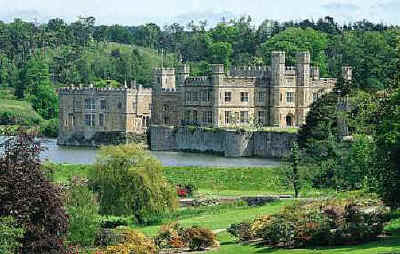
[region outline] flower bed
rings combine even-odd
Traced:
[[[261,239],[265,245],[280,247],[293,248],[309,246],[330,246],[337,245],[356,244],[373,240],[382,233],[385,223],[388,219],[388,212],[381,202],[372,200],[369,201],[363,200],[356,201],[348,199],[331,199],[333,200],[317,201],[306,203],[297,203],[284,207],[280,213],[272,215],[262,216],[250,222],[246,222],[232,225],[227,231],[242,241],[247,241],[257,239]]]

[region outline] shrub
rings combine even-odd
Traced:
[[[100,253],[107,254],[124,254],[128,253],[143,254],[153,254],[157,253],[157,249],[153,241],[145,237],[143,234],[133,230],[127,229],[121,229],[117,231],[121,236],[121,243],[116,245],[106,247],[105,249],[100,251]]]
[[[86,185],[80,184],[83,182],[78,179],[73,179],[71,182],[72,184],[66,196],[66,202],[67,212],[69,216],[69,222],[70,224],[68,232],[68,242],[73,245],[78,245],[86,247],[93,246],[95,239],[100,228],[100,224],[98,212],[99,207],[96,199],[93,194]]]
[[[10,217],[1,217],[0,220],[0,253],[5,254],[12,254],[17,252],[18,248],[20,248],[22,244],[18,242],[18,239],[23,238],[24,233],[24,229],[16,227],[16,222],[14,218],[9,216]]]
[[[17,224],[24,228],[25,232],[23,238],[18,240],[22,245],[20,253],[65,253],[64,240],[67,232],[68,222],[68,217],[65,213],[60,191],[58,187],[49,182],[41,169],[41,163],[39,158],[39,154],[41,150],[39,143],[35,142],[34,138],[35,137],[21,132],[19,135],[4,142],[3,147],[4,151],[0,161],[0,216],[8,216],[18,214],[16,218]]]
[[[41,122],[40,125],[40,134],[43,136],[47,137],[56,138],[58,135],[58,131],[59,125],[58,119],[49,119],[51,120],[46,120]]]
[[[215,246],[217,243],[216,239],[216,235],[210,230],[209,229],[201,228],[196,226],[192,226],[191,228],[186,229],[184,233],[188,246],[191,250],[203,250],[209,247]]]
[[[140,224],[147,224],[159,221],[164,216],[173,211],[177,208],[177,196],[175,190],[171,187],[162,174],[162,170],[161,163],[153,157],[140,146],[132,144],[102,147],[99,152],[99,156],[95,166],[89,173],[89,177],[92,188],[99,194],[100,210],[100,214],[120,216],[122,215],[129,216],[133,216],[136,222]]]
[[[380,202],[371,200],[361,200],[356,202],[350,199],[333,199],[335,200],[316,201],[309,203],[297,203],[284,207],[279,214],[263,216],[256,219],[251,223],[250,230],[243,228],[242,236],[248,236],[247,240],[259,238],[263,238],[266,244],[274,246],[292,248],[296,247],[350,244],[365,242],[375,239],[383,230],[384,223],[388,220],[387,211]],[[232,225],[228,232],[242,240],[244,240],[240,233],[240,228],[236,225]]]
[[[112,229],[121,226],[127,226],[134,223],[131,217],[112,216],[102,216],[100,219],[100,223],[102,228]]]
[[[188,247],[192,250],[203,250],[210,247],[216,246],[218,243],[216,240],[216,235],[211,231],[209,229],[201,228],[197,226],[193,226],[190,228],[184,229],[180,224],[176,223],[170,223],[162,226],[159,232],[155,238],[155,242],[157,246],[161,249],[175,248],[178,249],[185,247]]]
[[[184,236],[185,230],[180,224],[176,223],[170,223],[166,225],[162,225],[160,230],[156,237],[155,238],[155,242],[157,246],[161,249],[174,248],[182,248],[186,246],[185,238]]]
[[[251,230],[251,224],[246,222],[242,222],[242,223],[235,224],[231,224],[227,231],[229,233],[233,236],[239,239],[239,241],[248,241],[254,239],[254,236]]]

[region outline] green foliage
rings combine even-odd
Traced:
[[[143,224],[150,223],[160,220],[161,217],[175,210],[177,206],[177,197],[176,192],[168,183],[163,176],[160,162],[155,159],[147,152],[143,150],[140,146],[133,144],[127,145],[101,147],[95,168],[90,172],[89,177],[92,187],[99,194],[100,208],[100,213],[110,215],[133,215],[137,223]]]
[[[99,214],[98,213],[99,207],[95,196],[82,181],[82,179],[76,178],[71,180],[70,188],[66,194],[66,208],[69,219],[69,226],[67,239],[70,244],[88,247],[94,246],[94,242],[100,228]]]
[[[40,130],[39,128],[40,135],[47,137],[56,138],[57,138],[58,135],[59,121],[58,119],[52,119],[48,120],[45,120],[40,123]]]
[[[311,54],[311,58],[313,65],[319,66],[320,68],[321,75],[327,75],[327,58],[325,52],[327,48],[328,44],[328,38],[326,34],[316,31],[311,28],[301,29],[303,28],[287,28],[286,30],[274,36],[260,46],[261,54],[265,57],[264,60],[268,64],[270,60],[270,53],[273,51],[279,50],[283,51],[287,53],[287,65],[296,65],[296,52],[309,51]]]
[[[27,100],[31,102],[34,109],[45,119],[51,119],[57,117],[58,107],[58,100],[56,95],[55,90],[50,81],[49,67],[41,57],[35,56],[28,62],[22,72],[20,81],[21,85],[17,88],[23,91],[17,91],[17,94],[26,96]]]
[[[383,104],[381,121],[377,128],[377,132],[375,136],[377,147],[377,164],[373,175],[376,177],[378,188],[377,192],[381,195],[384,201],[391,206],[396,207],[400,207],[400,196],[399,192],[400,188],[400,129],[400,90],[398,89],[388,98],[384,98],[385,103]]]
[[[10,217],[0,217],[0,253],[5,254],[10,254],[17,253],[17,251],[22,245],[18,240],[24,236],[24,231],[23,229],[18,227],[14,218]]]
[[[297,198],[300,190],[301,188],[301,181],[299,173],[299,165],[301,161],[301,152],[299,147],[297,143],[293,143],[291,148],[290,153],[287,159],[287,167],[285,171],[286,175],[286,180],[292,185],[294,193],[294,197]]]
[[[264,244],[280,247],[293,248],[308,246],[314,246],[333,245],[361,243],[373,240],[383,231],[384,225],[388,219],[388,211],[379,200],[363,199],[331,199],[333,200],[315,201],[308,203],[295,203],[284,207],[280,213],[272,215],[261,216],[253,221],[249,227],[244,227],[242,231],[231,230],[236,237],[239,233],[239,239],[247,235],[252,239],[261,237],[265,240]]]

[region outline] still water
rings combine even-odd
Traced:
[[[172,152],[155,152],[151,151],[151,154],[160,160],[164,166],[193,166],[216,167],[271,167],[279,165],[281,163],[276,160],[263,159],[257,158],[226,158],[226,157],[209,154],[194,153]],[[42,154],[42,159],[47,159],[50,161],[58,163],[85,164],[90,164],[94,162],[96,158],[96,148],[80,147],[70,147],[58,146],[55,139],[45,139],[40,141],[42,141],[42,145],[47,148]]]

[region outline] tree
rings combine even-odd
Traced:
[[[21,132],[18,136],[6,140],[3,144],[4,153],[0,158],[0,217],[7,216],[15,216],[17,224],[25,230],[24,236],[19,241],[22,245],[18,253],[30,253],[34,254],[53,253],[65,253],[64,241],[68,226],[68,218],[65,212],[60,189],[48,181],[41,168],[41,163],[39,158],[39,154],[41,150],[40,145],[33,136]]]
[[[264,58],[265,63],[269,63],[270,59],[270,52],[278,50],[285,51],[287,54],[287,64],[292,65],[296,65],[296,53],[302,51],[309,51],[311,54],[311,61],[313,65],[319,66],[321,75],[327,75],[327,58],[325,54],[328,44],[328,38],[326,34],[309,28],[304,29],[291,27],[293,28],[287,28],[286,30],[275,35],[267,41],[261,44],[259,52]]]
[[[58,105],[57,96],[53,87],[50,81],[49,76],[48,65],[39,57],[33,57],[27,64],[23,72],[21,83],[23,83],[20,88],[21,89],[25,88],[26,98],[31,102],[33,107],[43,118],[47,119],[51,119],[57,117]]]
[[[226,42],[217,42],[215,43],[211,43],[209,49],[210,53],[210,57],[209,58],[211,63],[216,64],[224,64],[229,67],[230,62],[230,58],[232,54],[232,47],[230,43]]]
[[[288,165],[286,173],[286,178],[293,188],[295,198],[298,198],[298,195],[301,188],[301,184],[299,172],[299,168],[301,153],[300,149],[297,143],[295,142],[294,142],[291,147],[289,157],[288,155],[287,161]]]
[[[143,150],[140,146],[133,144],[128,145],[110,146],[100,148],[98,159],[95,167],[90,173],[89,177],[93,190],[99,194],[100,214],[134,216],[137,223],[142,224],[152,223],[159,220],[168,213],[174,211],[177,206],[177,196],[176,192],[169,184],[163,176],[160,162],[155,159],[147,152]]]
[[[395,207],[400,207],[400,126],[400,89],[396,89],[390,97],[384,98],[381,109],[383,112],[381,120],[378,126],[376,135],[375,136],[377,148],[376,167],[374,176],[376,177],[377,191],[388,205]]]

